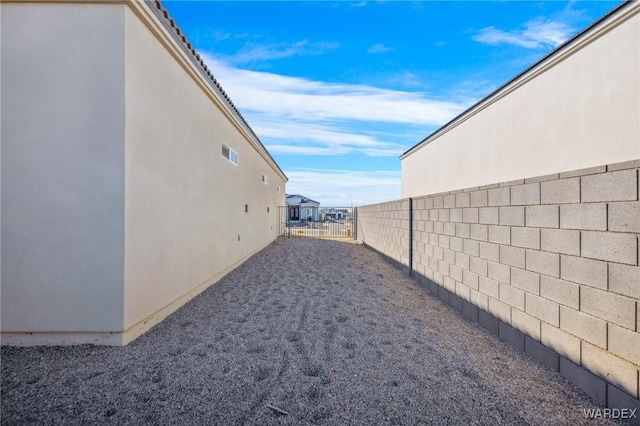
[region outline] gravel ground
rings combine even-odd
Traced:
[[[147,424],[329,424],[333,425],[432,424],[605,424],[584,419],[583,410],[598,406],[557,374],[512,349],[425,292],[417,282],[402,274],[375,252],[363,246],[336,241],[295,239],[276,241],[126,348],[93,346],[20,348],[1,347],[1,424],[83,424],[110,423],[130,425]]]

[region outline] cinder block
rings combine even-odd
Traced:
[[[519,351],[524,352],[524,340],[525,336],[522,332],[511,326],[503,320],[499,324],[499,338],[513,347]]]
[[[524,206],[510,206],[508,207],[499,207],[499,221],[500,225],[524,226],[525,224]]]
[[[540,249],[540,228],[524,227],[511,227],[511,245],[514,246],[519,247],[536,249]]]
[[[630,410],[634,410],[635,418],[627,420],[630,426],[639,426],[640,424],[640,406],[640,402],[637,395],[633,396],[625,392],[613,385],[609,384],[607,386],[607,402],[606,406],[609,408],[625,409]]]
[[[481,190],[479,191],[475,191],[470,193],[470,207],[476,207],[487,206],[488,204],[488,197],[487,190]]]
[[[640,299],[640,266],[633,266],[614,263],[609,263],[609,291],[619,294],[638,299]]]
[[[607,262],[578,257],[561,255],[561,277],[562,279],[593,287],[599,288],[607,290]]]
[[[438,246],[444,248],[449,248],[449,237],[445,235],[438,235]]]
[[[462,274],[463,275],[462,282],[467,286],[476,290],[480,289],[479,288],[479,276],[476,274],[466,269],[463,269]]]
[[[462,312],[462,308],[463,300],[460,296],[452,292],[449,297],[449,305],[453,307],[456,311],[461,312]]]
[[[454,293],[455,293],[456,284],[455,280],[446,275],[444,275],[443,284],[444,288],[448,290],[449,292]]]
[[[550,300],[529,293],[525,293],[525,312],[549,324],[559,327],[559,304]]]
[[[607,165],[607,171],[613,171],[629,169],[636,169],[640,167],[640,159],[634,159],[636,160],[632,160],[621,162],[615,163]]]
[[[632,331],[618,326],[614,324],[609,324],[608,333],[608,350],[626,360],[634,363],[640,366],[640,333],[636,331]]]
[[[636,265],[638,260],[637,256],[638,244],[636,235],[624,233],[589,231],[581,231],[581,256],[584,257],[621,263]]]
[[[488,225],[488,241],[494,243],[503,244],[507,244],[507,245],[511,244],[511,228],[508,226],[504,226]]]
[[[525,183],[544,182],[542,181],[556,180],[560,177],[558,173],[553,173],[555,174],[551,174],[539,176],[528,178],[525,179]]]
[[[496,281],[487,277],[479,276],[479,291],[495,299],[499,299],[499,283]]]
[[[568,179],[564,179],[551,181],[541,182],[541,204],[547,204],[580,203],[580,178],[570,178]]]
[[[584,340],[586,340],[603,348],[606,348],[607,342],[607,322],[580,311],[561,306],[560,309],[560,328]]]
[[[566,172],[560,173],[559,176],[560,179],[582,176],[592,174],[603,173],[607,171],[607,167],[603,165],[604,166],[599,166],[587,168]]]
[[[449,265],[449,276],[453,279],[457,281],[462,281],[462,268],[459,267],[455,265]]]
[[[580,293],[580,310],[603,320],[614,323],[631,330],[634,330],[636,326],[636,304],[634,299],[608,292],[588,287],[582,287]]]
[[[510,187],[500,187],[502,188],[488,189],[488,206],[510,206]]]
[[[446,208],[453,208],[457,206],[455,206],[455,202],[456,196],[453,194],[449,195],[445,195],[443,199],[443,207]]]
[[[458,252],[456,252],[455,257],[455,264],[460,267],[465,269],[469,269],[470,257],[470,256],[464,253]]]
[[[478,223],[479,216],[478,209],[478,208],[473,207],[475,208],[463,208],[463,222],[468,223]]]
[[[494,262],[488,262],[488,277],[498,281],[505,284],[510,284],[510,266]]]
[[[433,222],[434,224],[434,233],[443,234],[444,232],[444,223],[442,222]]]
[[[462,217],[463,209],[461,208],[454,208],[449,210],[450,214],[449,215],[449,221],[455,223],[462,222]]]
[[[528,183],[530,184],[511,186],[511,205],[523,205],[540,204],[540,183]]]
[[[500,283],[499,300],[509,305],[510,306],[523,311],[525,310],[525,293],[521,290],[517,288],[511,286],[507,284]]]
[[[525,353],[534,359],[550,368],[555,371],[559,371],[559,356],[556,352],[540,343],[528,336],[525,336]]]
[[[472,289],[470,289],[470,301],[480,309],[483,311],[487,311],[488,309],[488,295],[484,294],[479,291]]]
[[[475,273],[480,275],[487,276],[488,274],[488,263],[486,260],[480,259],[476,257],[470,257],[470,270]]]
[[[499,262],[500,258],[500,245],[496,244],[484,242],[480,242],[479,245],[480,250],[479,252],[480,258],[496,262]]]
[[[484,310],[479,310],[479,319],[478,321],[481,326],[489,331],[494,334],[498,336],[499,330],[499,326],[500,320]]]
[[[439,210],[437,209],[431,209],[433,210],[429,210],[429,220],[432,221],[438,221],[439,213],[438,214]]]
[[[559,213],[560,207],[556,205],[537,205],[533,206],[525,206],[525,225],[531,227],[537,227],[558,228],[559,224]]]
[[[535,250],[526,250],[526,268],[527,270],[554,277],[559,278],[560,267],[559,254],[539,251]]]
[[[600,348],[585,341],[582,341],[582,365],[590,371],[627,392],[637,395],[638,389],[638,372],[637,367],[630,362],[624,360]]]
[[[480,242],[469,239],[465,239],[463,242],[463,252],[472,256],[479,257],[479,243]]]
[[[450,210],[448,209],[439,209],[438,212],[438,221],[445,222],[449,222],[450,214]]]
[[[511,285],[515,287],[519,288],[527,292],[532,293],[538,295],[540,294],[540,274],[522,269],[511,267]]]
[[[456,252],[453,251],[448,249],[443,249],[444,259],[444,261],[450,264],[455,264]]]
[[[511,325],[515,328],[521,331],[528,336],[532,337],[536,340],[540,340],[540,320],[525,313],[517,309],[512,309],[511,314],[511,318],[512,320]]]
[[[485,224],[489,224],[498,225],[499,221],[498,207],[482,207],[478,209],[479,217],[479,223]]]
[[[637,200],[638,194],[636,171],[632,169],[593,175],[583,176],[581,182],[581,202],[587,202],[614,201],[630,201]]]
[[[435,209],[444,208],[444,197],[442,196],[434,196],[433,199],[433,208]]]
[[[568,229],[595,230],[607,230],[607,207],[606,203],[585,203],[583,204],[565,204],[560,206],[560,227]]]
[[[580,255],[580,231],[575,230],[553,229],[543,228],[541,231],[541,249],[545,251],[555,252],[564,254],[575,255]]]
[[[455,207],[469,207],[470,203],[470,193],[468,192],[464,192],[455,195]]]
[[[511,310],[510,306],[496,299],[489,297],[489,303],[488,305],[489,309],[489,313],[501,320],[510,323],[510,312]]]
[[[462,252],[463,250],[463,239],[458,237],[451,236],[450,239],[450,249],[455,251]],[[455,233],[455,226],[454,228],[454,235]]]
[[[608,230],[613,231],[637,233],[640,233],[640,201],[636,201],[632,202],[609,203],[608,220]]]
[[[543,322],[541,324],[541,343],[549,347],[564,356],[576,362],[580,362],[580,356],[581,346],[580,339],[558,328]]]
[[[444,234],[450,236],[455,236],[455,224],[450,222],[445,222],[444,225]]]
[[[487,241],[488,239],[488,225],[480,224],[470,224],[470,237],[471,239],[476,240]]]
[[[434,257],[439,260],[444,260],[444,249],[440,247],[434,246],[433,245],[434,251]]]
[[[607,382],[579,365],[563,357],[560,357],[560,366],[559,370],[560,374],[590,396],[597,404],[604,405],[606,402],[606,396]]]
[[[470,320],[477,323],[478,321],[479,311],[478,307],[473,305],[472,303],[465,300],[463,302],[463,307],[462,311],[464,316]]]
[[[460,237],[461,238],[469,238],[470,236],[470,224],[462,223],[457,223],[455,224],[456,228],[456,236]]]
[[[567,281],[542,275],[540,283],[540,296],[554,301],[574,309],[579,309],[580,295],[579,285]]]
[[[525,250],[521,248],[514,247],[506,245],[499,245],[499,262],[501,263],[520,268],[525,268]],[[481,245],[481,258],[482,256],[482,243]],[[488,260],[494,260],[493,258]]]

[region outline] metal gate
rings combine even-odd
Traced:
[[[357,222],[356,220],[357,208],[351,207],[313,207],[295,206],[292,205],[279,207],[280,228],[280,237],[293,238],[305,237],[310,238],[327,238],[332,239],[336,238],[353,239],[357,239]]]

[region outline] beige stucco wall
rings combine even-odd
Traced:
[[[402,197],[409,197],[565,171],[640,158],[640,37],[640,2],[624,8],[625,18],[618,20],[618,13],[534,68],[493,96],[481,102],[449,126],[427,139],[428,143],[401,156],[402,172]]]
[[[2,332],[97,332],[123,330],[124,245],[124,51],[124,8],[120,5],[96,5],[90,8],[64,4],[28,6],[3,3],[1,13],[1,110],[2,114],[1,149],[2,246],[1,317]]]
[[[40,3],[2,4],[2,344],[62,344],[91,342],[126,345],[278,236],[278,206],[284,205],[286,178],[193,63],[143,2],[101,4]],[[220,155],[223,142],[238,152],[239,164],[235,166]],[[263,174],[269,176],[268,186],[261,182]]]
[[[203,283],[209,283],[229,268],[275,239],[278,233],[278,206],[284,205],[284,181],[248,142],[245,136],[212,100],[191,73],[186,71],[131,10],[126,11],[126,96],[127,114],[126,137],[126,251],[125,328],[131,327]],[[238,153],[238,166],[234,165],[220,154],[223,142]],[[268,186],[261,182],[263,173],[269,177]],[[249,212],[245,214],[245,204],[249,204]]]

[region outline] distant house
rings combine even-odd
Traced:
[[[320,219],[323,220],[330,220],[328,219],[339,220],[346,219],[348,216],[348,210],[346,209],[327,208],[323,208],[320,212]]]
[[[319,221],[319,207],[320,203],[298,194],[286,194],[287,216],[287,221],[298,221],[300,220]]]

